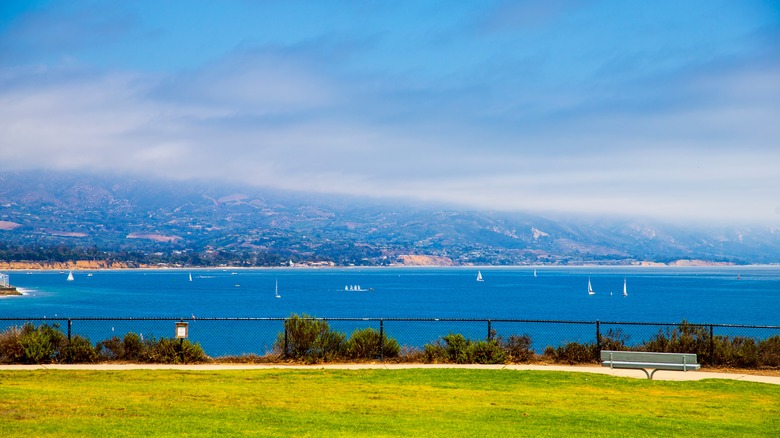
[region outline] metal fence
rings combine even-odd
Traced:
[[[326,322],[331,330],[341,332],[347,337],[356,330],[371,328],[408,349],[423,349],[425,345],[439,342],[447,334],[461,334],[469,340],[505,340],[513,336],[528,336],[531,340],[531,349],[539,355],[549,348],[560,348],[572,343],[592,346],[598,350],[611,348],[632,349],[659,345],[653,340],[674,338],[687,339],[689,350],[693,341],[702,362],[711,365],[718,365],[720,354],[716,350],[723,341],[758,344],[763,341],[780,335],[780,326],[593,321],[423,318],[310,318]],[[280,354],[286,350],[286,318],[0,318],[0,332],[28,324],[36,326],[47,325],[59,328],[69,339],[76,335],[89,339],[93,344],[133,332],[144,339],[176,338],[176,323],[186,322],[188,327],[187,340],[199,344],[207,355],[213,358],[229,356]]]

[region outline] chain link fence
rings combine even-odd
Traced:
[[[527,337],[529,350],[538,356],[574,344],[585,346],[595,360],[599,350],[636,350],[697,353],[701,363],[708,365],[744,367],[780,367],[780,326],[668,323],[494,319],[404,318],[300,318],[304,320],[324,323],[330,331],[342,334],[342,340],[347,341],[359,331],[370,329],[380,335],[381,342],[396,341],[402,352],[424,351],[427,345],[441,344],[448,335],[458,334],[471,341],[494,341],[500,344],[519,337]],[[289,318],[3,318],[0,322],[0,348],[2,348],[2,334],[26,325],[55,327],[70,339],[78,335],[95,344],[132,333],[138,335],[142,341],[176,337],[176,323],[186,322],[188,327],[187,340],[200,346],[210,358],[275,355],[282,358],[290,353],[293,340],[287,323]],[[382,349],[377,348],[376,358],[382,359]]]

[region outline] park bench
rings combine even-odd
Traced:
[[[654,373],[659,370],[686,371],[692,371],[700,369],[701,365],[697,363],[697,355],[689,353],[664,353],[629,351],[617,351],[601,350],[601,361],[603,366],[608,366],[612,369],[616,368],[625,369],[642,369],[648,377],[648,379],[652,379]]]

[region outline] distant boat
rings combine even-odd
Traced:
[[[588,283],[588,294],[590,295],[594,295],[595,293],[592,288],[590,277],[589,276]]]
[[[347,291],[357,291],[361,292],[366,291],[373,291],[373,288],[365,289],[364,289],[359,285],[346,285],[344,290]]]
[[[484,281],[482,276],[481,271],[478,271],[476,279],[477,282],[482,282]]]
[[[276,281],[275,293],[275,297],[277,298],[281,298],[281,297],[278,292],[278,278]]]
[[[189,281],[192,282],[193,280],[193,278],[191,272],[189,274]]]
[[[623,294],[621,294],[625,297],[628,296],[627,291],[626,280],[624,277]]]
[[[89,273],[88,272],[87,277],[93,277],[93,273]]]
[[[70,271],[67,278],[67,281],[74,281],[74,277],[72,271]]]
[[[533,275],[535,279],[537,276],[537,271],[538,270],[534,269],[534,272]]]

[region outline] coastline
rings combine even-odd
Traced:
[[[67,271],[115,271],[132,270],[141,271],[145,270],[154,271],[160,270],[183,271],[206,270],[229,270],[233,271],[252,270],[311,269],[343,269],[424,269],[428,268],[443,269],[491,269],[495,270],[510,269],[550,269],[554,270],[567,269],[612,269],[631,268],[642,269],[665,268],[722,268],[726,269],[779,268],[780,264],[749,264],[739,265],[731,263],[717,262],[711,262],[700,260],[678,260],[670,263],[654,262],[635,262],[627,264],[553,264],[503,265],[403,264],[395,264],[380,266],[353,266],[333,265],[327,266],[303,263],[298,264],[275,266],[166,266],[157,265],[133,264],[125,262],[105,262],[87,261],[65,262],[14,262],[0,261],[0,272]]]

